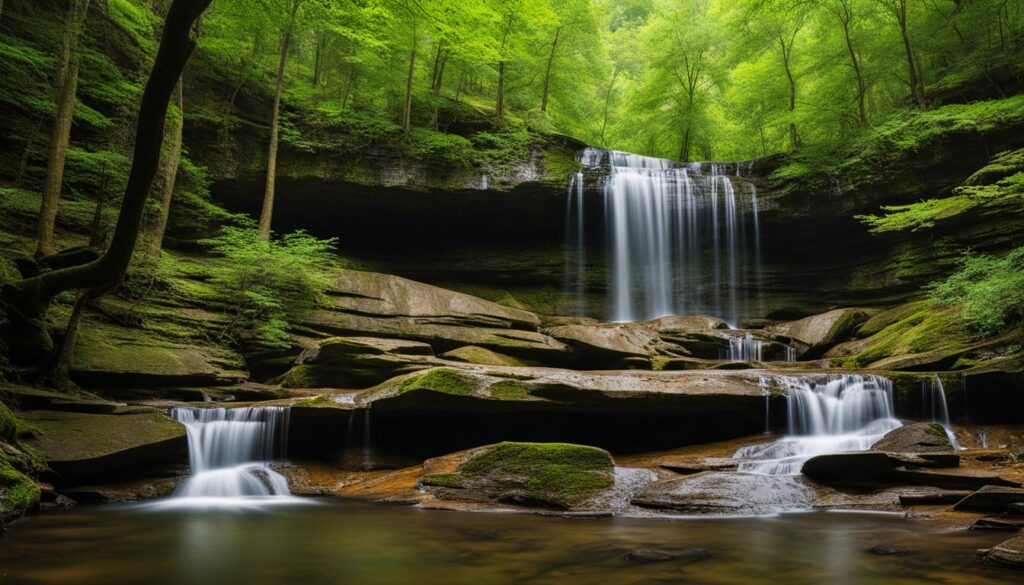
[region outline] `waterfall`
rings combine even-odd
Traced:
[[[922,419],[940,424],[945,430],[950,442],[954,449],[962,449],[955,436],[950,420],[944,388],[939,377],[935,376],[932,380],[923,380],[921,389]]]
[[[729,342],[728,359],[731,361],[763,361],[763,342],[760,340],[755,340],[751,333],[746,333],[742,338],[738,337],[730,338]]]
[[[780,356],[782,361],[791,362],[796,361],[796,350],[787,344],[782,346],[781,355],[778,348],[781,344],[767,344],[763,341],[755,339],[752,334],[748,332],[741,337],[730,337],[728,350],[725,357],[730,361],[776,361]]]
[[[892,381],[882,376],[843,375],[832,376],[783,377],[779,381],[787,387],[788,435],[771,443],[746,446],[739,449],[732,457],[741,460],[738,471],[768,475],[797,475],[806,461],[815,455],[866,450],[891,430],[901,426],[900,421],[895,418],[892,394]]]
[[[579,156],[582,169],[599,175],[597,180],[603,191],[604,225],[608,263],[609,317],[615,321],[634,321],[681,314],[711,314],[734,324],[757,308],[755,304],[760,284],[760,228],[756,189],[746,181],[735,179],[746,187],[738,192],[732,180],[741,174],[741,164],[693,163],[678,165],[674,161],[621,152],[587,149]],[[571,176],[566,205],[568,252],[576,261],[568,279],[573,283],[584,282],[583,265],[579,260],[585,235],[593,239],[595,230],[584,231],[583,196],[584,173]],[[753,231],[748,233],[748,217]]]
[[[287,450],[286,442],[290,409],[282,407],[214,408],[183,408],[172,408],[170,416],[186,427],[192,475],[177,488],[172,501],[202,500],[206,504],[218,499],[228,502],[236,502],[238,498],[265,496],[288,496],[290,492],[285,478],[269,467],[268,461],[285,455]]]
[[[580,313],[584,312],[585,272],[585,263],[586,259],[584,223],[584,177],[582,171],[573,174],[569,184],[566,201],[566,248],[567,252],[565,258],[565,290],[573,295],[575,306],[571,308],[571,312]]]

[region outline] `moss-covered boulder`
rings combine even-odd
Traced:
[[[146,408],[128,408],[117,414],[97,414],[38,410],[25,412],[22,416],[31,430],[30,436],[22,442],[37,450],[57,476],[54,480],[59,484],[66,485],[112,475],[144,471],[155,466],[187,462],[187,444],[185,428],[160,411]]]
[[[87,327],[83,326],[71,366],[71,374],[74,380],[88,387],[115,387],[220,386],[237,384],[247,379],[248,374],[244,360],[240,355],[224,347],[203,342],[199,339],[180,339],[152,331],[103,323],[90,323]]]
[[[472,364],[502,366],[524,366],[533,365],[524,360],[520,359],[481,347],[473,346],[464,346],[441,354],[439,357],[445,360]]]
[[[443,498],[509,503],[524,506],[572,510],[584,506],[587,501],[611,489],[614,484],[614,463],[609,452],[592,447],[561,443],[530,443],[504,442],[479,449],[463,462],[455,473],[435,474],[424,477],[419,484]]]
[[[41,491],[38,485],[31,479],[12,465],[4,453],[0,450],[0,526],[25,515],[35,509],[39,502]]]

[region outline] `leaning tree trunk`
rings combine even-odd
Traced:
[[[167,133],[170,139],[169,147],[164,154],[157,172],[155,199],[158,206],[157,212],[144,239],[145,253],[152,258],[158,258],[161,252],[163,238],[167,224],[181,158],[184,120],[184,111],[182,83],[179,79],[175,92],[175,97],[178,113],[173,119],[172,124]]]
[[[51,145],[43,188],[40,212],[38,222],[36,256],[45,256],[54,252],[54,229],[63,179],[65,163],[76,99],[79,65],[80,60],[78,46],[90,0],[71,0],[64,34],[62,63],[58,66],[57,77],[59,91]]]
[[[175,86],[195,45],[192,35],[193,25],[212,0],[174,0],[167,15],[157,55],[140,103],[132,162],[118,219],[110,245],[102,256],[86,263],[58,269],[5,285],[0,292],[9,316],[21,324],[35,325],[43,329],[38,334],[48,340],[45,330],[45,314],[54,296],[67,290],[84,289],[93,298],[115,287],[122,281],[136,247],[150,190],[159,162],[159,157],[164,137],[164,126],[169,102]],[[75,332],[69,331],[64,338],[74,340]]]
[[[550,77],[553,64],[559,40],[562,27],[558,27],[551,45],[551,49],[547,61],[543,83],[542,96],[540,111],[546,113],[549,93]]]
[[[905,1],[902,1],[897,9],[896,19],[899,25],[906,56],[908,69],[908,82],[910,86],[911,94],[918,108],[923,109],[926,107],[925,95],[921,73],[912,44],[909,32]]]
[[[295,20],[301,0],[293,0],[289,23],[281,43],[276,79],[275,92],[271,124],[264,198],[260,217],[258,234],[261,239],[268,240],[270,236],[275,192],[277,157],[279,145],[280,104],[283,91],[284,78],[289,50],[292,38]]]
[[[417,34],[414,26],[413,31],[412,44],[409,56],[409,64],[406,82],[405,102],[404,100],[402,119],[403,123],[403,132],[407,137],[411,131],[412,93],[415,69]]]

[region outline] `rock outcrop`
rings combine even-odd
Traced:
[[[889,432],[885,436],[872,446],[871,450],[875,451],[899,453],[919,453],[952,452],[954,449],[944,428],[939,423],[916,423],[900,427]]]
[[[632,500],[632,504],[643,507],[689,514],[736,515],[762,515],[797,509],[809,509],[816,500],[816,492],[798,476],[769,476],[716,472],[702,472],[681,478],[665,479],[651,483]]]

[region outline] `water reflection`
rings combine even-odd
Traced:
[[[242,583],[537,583],[638,583],[681,582],[717,584],[734,583],[895,584],[928,582],[978,585],[1018,582],[1019,575],[974,565],[974,549],[988,547],[1006,537],[998,534],[944,532],[890,515],[811,513],[731,520],[675,520],[628,518],[574,519],[504,514],[435,512],[403,507],[324,502],[319,506],[282,507],[250,513],[188,510],[155,514],[143,512],[138,506],[96,507],[46,514],[15,525],[0,545],[0,583]],[[670,550],[704,548],[712,551],[712,559],[700,562],[632,563],[625,558],[628,552],[641,548]],[[865,551],[880,544],[913,550],[908,556],[874,556]]]

